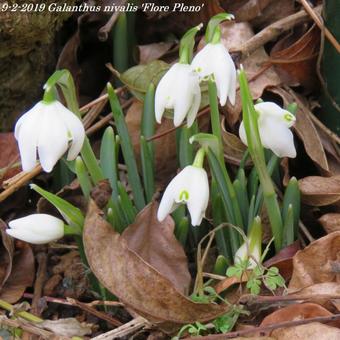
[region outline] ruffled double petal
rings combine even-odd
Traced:
[[[279,157],[285,157],[296,158],[296,152],[293,135],[289,128],[295,123],[295,116],[288,111],[283,109],[275,103],[269,102],[263,102],[255,105],[255,108],[259,115],[258,122],[259,132],[262,144],[266,148],[272,150],[273,153]],[[239,129],[239,134],[243,143],[247,145],[247,140],[243,122],[242,122]]]
[[[75,159],[82,147],[85,136],[85,131],[81,121],[70,111],[59,102],[55,101],[50,103],[39,102],[19,119],[15,127],[15,136],[18,141],[23,170],[28,171],[32,170],[36,164],[37,156],[37,151],[43,169],[47,172],[51,171],[57,162],[69,148],[69,143],[71,143],[67,159],[71,160]]]
[[[187,166],[178,174],[174,177],[167,187],[164,193],[159,207],[157,216],[159,221],[163,221],[167,215],[171,213],[181,204],[187,204],[188,209],[191,217],[191,222],[193,226],[200,225],[208,205],[209,197],[209,186],[207,173],[204,169],[193,166]]]
[[[34,214],[10,221],[9,224],[10,229],[7,229],[6,232],[13,237],[21,240],[27,242],[34,244],[43,244],[51,242],[59,239],[64,236],[64,225],[63,221],[53,216],[45,214]]]
[[[155,111],[156,121],[160,123],[165,110],[166,109],[170,109],[174,110],[174,124],[176,127],[182,124],[185,118],[187,118],[187,124],[189,128],[192,125],[195,119],[200,106],[201,96],[198,77],[192,70],[189,65],[185,64],[175,63],[169,70],[160,81],[157,87],[155,95]]]
[[[213,75],[216,83],[218,97],[222,106],[226,104],[228,97],[231,104],[235,105],[236,87],[236,69],[232,59],[226,48],[220,43],[215,44],[209,43],[202,50],[197,53],[192,62],[191,66],[198,74],[201,80],[206,80],[209,76]]]

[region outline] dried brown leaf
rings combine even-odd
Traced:
[[[0,294],[0,298],[10,303],[14,303],[18,301],[22,296],[27,287],[31,286],[33,283],[35,272],[35,265],[33,252],[29,244],[25,243],[18,242],[20,247],[14,257],[12,266],[12,270],[10,275],[5,283],[2,288]]]
[[[233,162],[233,161],[238,164],[241,160],[242,159],[247,148],[242,142],[239,138],[239,137],[232,133],[228,132],[225,128],[225,123],[224,125],[225,118],[223,118],[221,126],[222,126],[222,135],[223,147],[224,153],[228,159],[229,162]]]
[[[326,282],[339,282],[339,273],[337,269],[337,266],[340,260],[340,232],[334,232],[313,242],[302,250],[297,252],[293,259],[293,273],[292,278],[289,284],[289,289],[292,291],[313,285],[314,284]]]
[[[91,324],[81,323],[75,318],[64,318],[66,319],[50,320],[46,320],[36,325],[42,328],[49,330],[58,335],[67,337],[80,336],[84,336],[92,333]]]
[[[333,314],[323,307],[317,304],[313,303],[304,303],[300,304],[293,304],[277,310],[265,317],[261,323],[261,326],[267,326],[273,324],[289,321],[305,319],[323,316],[330,316]]]
[[[285,84],[291,86],[296,86],[301,85],[305,88],[311,90],[315,88],[317,84],[316,68],[316,64],[320,41],[320,32],[318,27],[315,25],[301,36],[300,32],[297,40],[294,34],[288,35],[279,41],[273,48],[270,55],[270,62],[275,65],[275,68],[280,77]]]
[[[322,142],[318,133],[311,119],[312,112],[309,109],[297,94],[293,91],[288,92],[284,89],[280,88],[274,88],[276,89],[271,89],[271,91],[281,96],[284,102],[285,108],[291,103],[296,102],[298,105],[298,110],[296,114],[296,123],[293,127],[296,132],[297,136],[301,139],[304,145],[306,152],[313,162],[317,165],[326,173],[328,173],[329,169],[327,158],[324,149]]]
[[[16,140],[13,133],[0,133],[0,151],[1,149],[0,158],[0,170],[4,170],[0,172],[0,186],[3,181],[12,177],[21,171],[19,166],[13,166],[15,162],[19,161],[19,152]]]
[[[323,206],[332,204],[337,203],[340,199],[340,177],[335,176],[331,177],[311,176],[299,180],[299,186],[301,193],[302,197],[302,201],[306,204],[314,206]]]
[[[131,225],[123,232],[122,237],[126,240],[128,247],[142,258],[146,262],[153,267],[173,284],[180,293],[188,294],[191,277],[188,268],[188,262],[185,254],[183,248],[174,235],[174,220],[169,216],[162,222],[158,222],[157,215],[158,203],[153,201],[140,212],[137,216],[135,222]]]
[[[173,44],[172,42],[161,42],[159,43],[154,43],[146,45],[140,45],[138,46],[139,52],[139,63],[142,64],[146,64],[152,61],[159,59],[165,54],[172,48]]]
[[[340,213],[328,213],[319,218],[319,221],[325,230],[328,234],[335,231],[340,231]]]
[[[180,293],[171,282],[145,261],[135,252],[129,248],[125,239],[118,234],[104,218],[102,213],[92,200],[90,202],[88,212],[86,217],[83,236],[86,255],[92,270],[101,283],[121,300],[126,306],[154,323],[162,323],[161,327],[169,331],[181,325],[198,321],[204,322],[210,320],[227,311],[228,307],[220,305],[195,303]]]
[[[14,253],[14,247],[13,240],[6,232],[7,225],[0,219],[1,244],[0,247],[0,291],[4,284],[7,280],[12,270],[13,259]]]
[[[303,288],[297,291],[292,291],[293,296],[307,296],[309,297],[308,301],[316,303],[323,306],[327,308],[331,308],[330,303],[331,296],[338,297],[340,296],[340,284],[333,282],[327,282],[315,284],[305,288]],[[338,306],[340,303],[340,299],[332,299],[331,301],[333,305]]]
[[[340,337],[340,329],[316,322],[306,324],[287,328],[281,328],[273,331],[271,334],[276,340],[307,340],[305,339],[312,340],[338,340]]]

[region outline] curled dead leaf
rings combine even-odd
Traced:
[[[337,203],[340,199],[340,177],[336,176],[330,177],[310,176],[299,180],[299,187],[301,192],[302,202],[309,205],[316,206],[323,206],[332,204]]]
[[[172,331],[181,325],[198,321],[205,322],[213,319],[227,311],[228,307],[223,305],[195,303],[178,291],[171,281],[165,277],[128,246],[126,239],[118,234],[104,218],[103,213],[91,200],[90,202],[85,222],[83,239],[86,255],[92,271],[104,286],[121,300],[125,305],[150,321],[157,324],[166,331]]]
[[[334,232],[315,241],[302,250],[298,251],[293,258],[293,271],[292,278],[289,285],[289,290],[293,291],[319,283],[328,282],[339,282],[339,270],[336,270],[340,260],[340,231]]]

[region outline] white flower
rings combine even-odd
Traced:
[[[201,93],[199,83],[199,79],[196,73],[192,71],[190,65],[185,64],[175,63],[161,79],[157,87],[155,95],[155,114],[157,122],[160,123],[165,109],[174,109],[174,124],[176,127],[182,124],[185,118],[187,118],[187,124],[189,128],[195,120],[200,105],[201,97]]]
[[[235,104],[236,88],[236,69],[232,59],[224,45],[220,43],[212,44],[214,43],[208,43],[205,47],[196,54],[191,64],[192,68],[199,74],[200,79],[205,80],[207,76],[213,75],[216,83],[218,97],[219,97],[221,106],[225,106],[228,97],[230,102],[233,106]]]
[[[256,267],[260,261],[261,259],[261,251],[260,247],[256,246],[252,250],[249,255],[248,257],[248,250],[250,247],[248,241],[248,245],[247,247],[247,243],[243,243],[239,249],[236,252],[234,256],[234,260],[235,264],[237,264],[246,261],[248,258],[249,262],[248,269],[252,269]]]
[[[187,166],[178,174],[174,177],[167,187],[164,193],[159,207],[157,216],[159,221],[163,221],[167,215],[171,213],[181,204],[187,204],[188,209],[191,217],[191,222],[193,226],[200,225],[202,220],[205,215],[205,211],[208,205],[209,197],[209,186],[207,173],[204,169],[194,166]]]
[[[18,141],[23,171],[29,171],[33,169],[36,164],[37,152],[38,151],[40,162],[43,169],[47,172],[51,172],[54,166],[67,150],[71,140],[71,145],[67,157],[68,160],[74,160],[82,148],[85,136],[85,131],[82,122],[69,110],[59,102],[55,101],[48,103],[42,101],[38,103],[18,120],[15,127],[15,137]]]
[[[6,229],[6,232],[13,237],[34,244],[43,244],[51,242],[61,238],[64,236],[64,225],[63,221],[53,216],[45,214],[34,214],[10,221],[9,224],[10,229]]]
[[[296,153],[293,135],[289,128],[295,123],[296,119],[294,115],[288,111],[283,109],[273,102],[262,102],[255,105],[255,108],[258,113],[258,120],[259,132],[262,144],[266,148],[271,149],[276,156],[281,157],[285,157],[296,158]],[[243,120],[238,132],[243,143],[247,145],[247,140]]]

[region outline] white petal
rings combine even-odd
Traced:
[[[245,130],[243,121],[242,121],[239,127],[239,136],[241,140],[244,143],[242,144],[248,145],[247,141],[246,132]]]
[[[189,65],[180,65],[183,66],[181,72],[179,72],[177,82],[177,87],[174,102],[174,124],[176,127],[182,124],[190,109],[194,101],[195,89],[199,82],[198,77],[192,71]]]
[[[40,161],[43,169],[47,172],[52,171],[53,167],[66,151],[68,147],[68,138],[67,129],[65,125],[62,120],[59,110],[59,106],[54,106],[54,103],[48,105],[44,112],[41,123],[40,129],[40,133],[38,143],[38,152]]]
[[[188,208],[191,218],[191,222],[193,226],[200,225],[203,218],[208,205],[209,199],[209,185],[207,173],[204,169],[195,167],[193,166],[185,167],[190,170],[190,177],[187,179],[190,185],[189,194],[189,198],[187,204]]]
[[[68,153],[67,160],[72,160],[76,158],[81,150],[84,142],[85,136],[85,130],[83,125],[80,119],[72,112],[60,103],[58,101],[55,108],[58,112],[67,129],[69,134],[71,135],[72,141],[70,148]]]
[[[285,157],[296,158],[296,150],[295,150],[293,134],[285,124],[269,116],[261,120],[261,125],[259,126],[259,130],[262,143],[264,147],[270,149],[279,157]]]
[[[161,79],[158,84],[156,89],[155,96],[155,117],[157,122],[160,123],[164,112],[165,108],[172,108],[169,106],[173,106],[173,98],[175,94],[174,91],[174,87],[176,83],[176,79],[178,72],[178,63],[176,63],[170,67],[170,68]]]
[[[195,92],[192,105],[188,113],[187,118],[187,126],[190,127],[191,127],[195,120],[200,106],[201,100],[201,92],[199,84],[196,84],[194,91]]]
[[[272,102],[262,102],[255,105],[255,109],[260,113],[260,117],[259,118],[260,120],[266,118],[264,117],[270,116],[285,124],[286,126],[290,127],[294,124],[296,120],[295,116],[288,111],[283,109],[278,105]]]
[[[200,79],[203,79],[208,76],[214,73],[214,65],[212,61],[215,56],[215,46],[217,45],[212,44],[208,44],[202,48],[195,56],[192,61],[191,66],[195,72],[199,75]]]
[[[236,97],[236,85],[237,75],[235,66],[233,61],[231,57],[229,55],[230,59],[229,57],[230,72],[229,85],[228,97],[231,104],[232,105],[234,106],[235,105]]]
[[[44,107],[42,103],[38,103],[29,111],[20,118],[16,125],[15,132],[16,138],[18,142],[22,165],[23,171],[31,171],[35,167],[36,163],[37,144],[38,140],[41,121],[41,117],[43,113]]]
[[[236,252],[234,256],[234,263],[237,264],[238,264],[244,261],[248,258],[248,253],[247,244],[244,242],[241,246]]]
[[[13,220],[8,224],[11,229],[7,229],[6,232],[12,236],[30,243],[39,244],[47,243],[60,238],[64,236],[64,225],[63,221],[53,216],[45,214],[35,214],[14,220]]]

